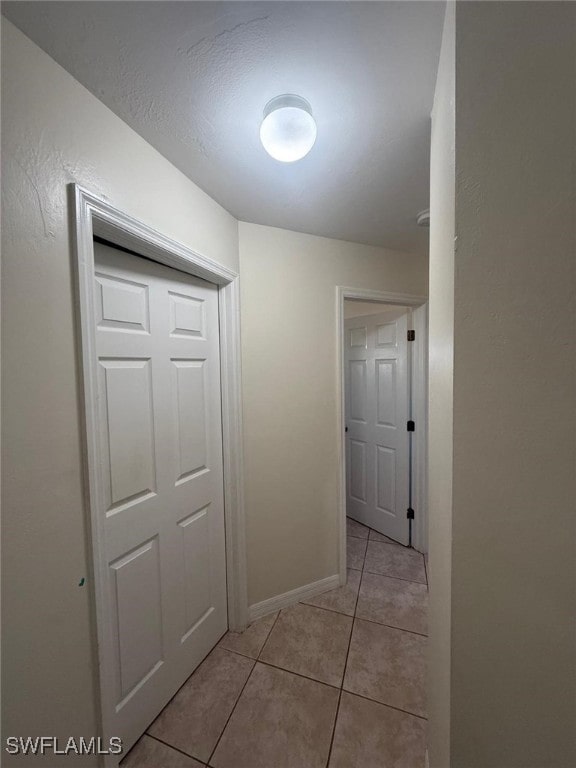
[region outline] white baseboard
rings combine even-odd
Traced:
[[[249,606],[248,613],[249,622],[252,622],[259,618],[287,607],[305,599],[310,598],[340,586],[340,578],[339,573],[331,576],[295,589]]]

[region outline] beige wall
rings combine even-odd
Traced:
[[[4,735],[94,735],[96,727],[89,602],[90,584],[79,587],[80,578],[87,576],[86,533],[82,492],[78,389],[74,333],[69,218],[65,184],[76,181],[166,234],[232,268],[238,269],[238,223],[186,178],[9,23],[3,20],[2,54],[3,320],[2,370],[3,418],[3,607],[2,635],[3,665]]]
[[[447,8],[432,117],[431,150],[429,336],[429,495],[428,500],[429,578],[430,582],[428,694],[429,722],[429,752],[431,768],[448,768],[450,764],[450,660],[452,498],[452,438],[454,326],[454,268],[455,194],[454,152],[455,128],[454,6],[451,2]]]
[[[456,235],[454,453],[452,580],[452,765],[457,768],[516,768],[567,767],[576,765],[576,371],[573,336],[576,325],[576,175],[576,3],[458,3],[457,4],[456,47]]]
[[[249,600],[252,604],[338,573],[338,473],[337,450],[340,437],[337,423],[336,366],[336,285],[427,295],[427,262],[426,258],[240,222],[240,255],[242,294],[242,349],[243,371]]]
[[[458,3],[456,13],[455,277],[453,302],[438,282],[452,252],[448,236],[441,244],[432,235],[430,313],[434,345],[439,347],[438,318],[443,312],[445,329],[454,303],[453,408],[446,410],[444,426],[434,425],[433,399],[449,395],[449,382],[442,382],[431,359],[431,495],[436,491],[431,518],[431,643],[438,669],[432,671],[431,732],[431,768],[446,768],[446,735],[449,730],[451,768],[565,768],[576,765],[576,471],[576,371],[573,337],[576,324],[575,143],[576,6],[572,3],[471,3]],[[450,193],[450,148],[441,141],[433,143],[433,158],[432,221]],[[445,571],[450,555],[447,542],[439,543],[434,527],[452,508],[451,578],[448,584]],[[449,467],[432,458],[435,450],[450,451],[450,409],[453,413],[453,481],[449,483]],[[438,646],[448,641],[440,612],[451,613],[450,664]],[[434,121],[451,120],[452,106],[445,100]],[[449,67],[440,71],[439,88],[443,89],[451,76]],[[449,339],[438,355],[449,353]],[[444,691],[450,686],[450,709]]]

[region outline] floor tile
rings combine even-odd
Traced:
[[[424,768],[426,743],[426,721],[383,705],[343,692],[338,714],[329,768]]]
[[[402,546],[400,543],[372,529],[370,529],[369,538],[370,540],[383,542],[386,543],[394,544],[398,546]]]
[[[381,542],[369,541],[367,549],[364,567],[366,571],[422,583],[426,584],[426,579],[423,556],[415,550]]]
[[[278,615],[278,611],[256,621],[248,627],[245,631],[240,633],[232,632],[228,632],[221,640],[217,646],[252,658],[256,660]]]
[[[334,589],[307,600],[301,601],[304,603],[351,616],[355,615],[354,614],[360,583],[361,571],[357,570],[348,569],[347,576],[347,582],[345,586]]]
[[[356,619],[354,625],[344,682],[344,689],[420,716],[425,716],[425,653],[427,638],[419,635],[374,623]]]
[[[427,634],[427,614],[428,592],[426,585],[375,574],[364,571],[362,578],[356,612],[358,618],[364,619],[423,634]]]
[[[299,674],[339,687],[342,681],[352,625],[352,618],[338,613],[303,604],[297,604],[282,611],[260,655],[260,660]]]
[[[203,764],[171,748],[149,736],[144,734],[120,763],[120,768],[202,768]]]
[[[154,722],[148,730],[150,734],[202,761],[207,761],[246,682],[254,665],[254,661],[237,654],[216,648],[205,660]]]
[[[346,521],[347,531],[347,535],[359,538],[367,539],[369,535],[370,529],[358,522],[348,517],[347,517]]]
[[[257,663],[210,762],[212,768],[325,768],[329,750],[339,694],[338,690],[314,681],[280,670]]]
[[[347,567],[358,570],[362,570],[367,546],[367,540],[349,536],[347,539]]]

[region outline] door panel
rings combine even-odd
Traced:
[[[206,428],[205,377],[205,360],[172,360],[174,375],[174,401],[176,405],[176,423],[178,439],[177,451],[178,459],[178,473],[176,482],[181,483],[191,478],[197,473],[206,469],[207,453]]]
[[[355,360],[350,362],[350,418],[356,421],[365,422],[367,413],[367,382],[366,361],[362,360],[357,361]]]
[[[396,492],[396,456],[394,450],[377,444],[376,449],[376,477],[377,491],[376,504],[377,508],[388,515],[394,515]]]
[[[96,273],[96,309],[98,330],[120,330],[126,333],[130,331],[138,333],[145,333],[149,332],[148,290],[146,285],[139,283]]]
[[[187,337],[204,338],[204,302],[199,299],[169,291],[170,311],[170,335],[173,337]]]
[[[152,411],[151,360],[104,359],[100,358],[100,364],[103,375],[101,389],[106,416],[104,435],[104,447],[108,460],[105,464],[109,494],[108,512],[113,511],[128,501],[155,491],[155,453]]]
[[[347,495],[347,515],[404,544],[408,544],[409,524],[406,516],[409,499],[409,436],[406,423],[409,417],[409,371],[407,335],[408,313],[404,310],[400,316],[390,320],[390,312],[349,319],[345,320],[345,401],[347,433],[346,452],[348,470]]]
[[[366,503],[366,443],[351,439],[350,444],[350,494],[352,498],[363,503]]]
[[[109,574],[109,601],[102,609],[106,633],[116,658],[115,697],[106,703],[110,731],[121,737],[127,751],[227,629],[218,311],[217,287],[148,260],[95,243],[96,350],[99,362],[100,462],[104,499],[104,570]]]
[[[366,348],[366,328],[363,326],[356,327],[350,328],[349,335],[349,343],[351,348],[356,347],[362,348]]]
[[[379,360],[375,360],[376,370],[376,415],[378,425],[392,427],[396,427],[396,402],[397,398],[396,375],[396,360]]]
[[[159,579],[159,562],[158,537],[154,538],[110,565],[114,593],[113,600],[117,622],[116,627],[119,650],[119,687],[118,706],[134,689],[162,660],[162,626],[161,593]]]
[[[181,641],[185,641],[198,623],[212,607],[209,560],[210,544],[209,529],[210,521],[209,516],[210,504],[179,522],[181,537],[181,554],[184,565],[183,576],[183,587],[185,602],[185,609]]]
[[[388,322],[376,326],[376,348],[386,347],[393,346],[396,344],[396,322]]]

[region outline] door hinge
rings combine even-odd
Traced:
[[[408,508],[407,511],[407,519],[411,519],[410,520],[414,519],[414,509],[410,508]]]
[[[409,420],[407,423],[407,431],[410,432],[414,432],[415,430],[415,423],[413,420]]]
[[[415,341],[415,330],[408,330],[407,333],[407,340],[410,341]]]

